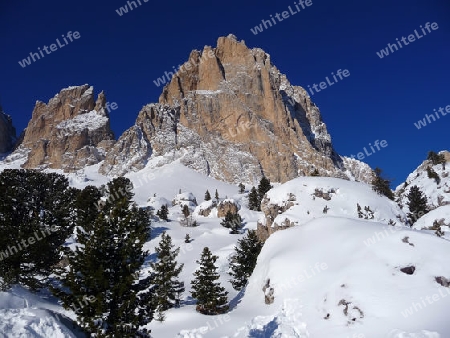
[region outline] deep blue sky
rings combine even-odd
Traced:
[[[215,46],[218,37],[233,33],[250,47],[260,47],[270,54],[274,63],[294,84],[305,87],[321,81],[339,69],[349,69],[351,76],[311,97],[321,110],[337,151],[343,155],[355,154],[377,139],[388,141],[388,146],[363,160],[373,167],[378,166],[398,185],[423,160],[429,150],[448,149],[450,114],[419,130],[413,124],[440,107],[450,105],[450,2],[446,0],[353,0],[313,0],[311,6],[257,35],[249,31],[263,20],[294,6],[294,0],[286,0],[267,2],[254,0],[210,1],[141,1],[142,5],[120,17],[115,10],[127,4],[125,0],[27,1],[1,0],[0,5],[0,98],[5,111],[12,116],[19,134],[28,123],[36,100],[47,101],[64,87],[88,83],[94,86],[96,93],[105,90],[109,102],[116,102],[119,108],[110,114],[116,137],[133,124],[141,106],[157,100],[161,91],[152,81],[186,60],[192,49],[202,49],[205,44]],[[382,59],[375,54],[397,38],[411,34],[427,22],[437,22],[440,28]],[[68,31],[78,31],[82,37],[24,68],[17,62],[45,45],[49,45]]]

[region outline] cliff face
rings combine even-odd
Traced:
[[[26,129],[20,146],[15,152],[26,155],[26,161],[22,167],[27,168],[47,167],[57,169],[62,169],[67,172],[72,172],[82,168],[102,161],[105,157],[105,153],[114,144],[114,136],[110,128],[108,113],[105,107],[106,99],[103,93],[99,94],[98,99],[94,100],[93,88],[87,85],[65,88],[46,104],[38,101],[33,111],[32,117]]]
[[[319,110],[303,88],[291,85],[286,76],[273,65],[269,55],[259,48],[251,49],[232,35],[218,39],[216,48],[205,46],[202,51],[193,50],[188,59],[162,91],[158,103],[147,104],[139,113],[135,123],[115,142],[110,126],[105,95],[101,92],[95,101],[92,87],[84,85],[64,89],[47,103],[37,102],[30,121],[20,139],[19,146],[6,161],[23,159],[23,168],[52,168],[72,172],[103,161],[99,170],[102,174],[114,176],[141,169],[148,165],[154,167],[177,161],[203,174],[228,182],[256,183],[264,175],[275,182],[285,182],[299,176],[308,176],[317,169],[320,175],[367,181],[371,179],[371,169],[363,163],[339,156],[335,151]],[[4,122],[0,127],[8,129]],[[4,149],[12,148],[9,143]]]
[[[124,133],[112,150],[108,153],[100,171],[105,174],[117,175],[132,170],[139,170],[150,161],[150,165],[160,165],[178,159],[187,166],[206,174],[230,182],[254,182],[264,174],[274,181],[284,182],[298,176],[309,175],[315,168],[325,175],[346,177],[338,166],[342,166],[342,160],[334,150],[326,127],[321,118],[320,112],[303,88],[291,85],[285,76],[271,63],[270,56],[261,49],[249,49],[243,41],[239,42],[233,35],[218,38],[217,48],[206,47],[201,51],[193,51],[187,61],[164,89],[157,104],[148,105],[140,112],[135,125]]]
[[[10,116],[3,112],[2,107],[0,107],[0,155],[11,151],[16,141],[16,131],[12,124],[12,120]]]

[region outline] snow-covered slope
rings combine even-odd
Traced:
[[[450,161],[445,164],[445,170],[443,164],[433,165],[430,160],[425,160],[421,165],[408,176],[405,182],[396,188],[396,192],[400,204],[403,205],[405,210],[407,210],[407,196],[411,187],[415,185],[419,187],[422,192],[428,197],[428,203],[431,208],[435,208],[444,205],[450,204]],[[439,177],[438,182],[433,178],[428,178],[427,168],[430,167]],[[444,151],[439,153],[450,157],[450,153]]]
[[[440,229],[443,234],[443,237],[450,240],[450,205],[446,205],[437,208],[431,211],[423,216],[414,223],[413,228],[420,230],[427,230],[431,233],[435,233],[438,228]]]
[[[450,277],[450,266],[448,262],[450,246],[448,241],[403,227],[394,227],[372,222],[352,220],[345,218],[328,217],[312,221],[305,225],[278,232],[268,239],[258,259],[258,263],[241,303],[231,315],[231,319],[242,317],[248,320],[251,315],[258,314],[236,337],[363,337],[367,338],[394,337],[450,337],[450,327],[447,316],[450,306],[450,289],[439,285],[434,277],[443,276]],[[269,279],[274,292],[274,303],[266,306],[262,289]],[[412,275],[405,274],[399,269],[413,265],[416,269]]]
[[[4,292],[0,293],[0,338],[21,337],[50,337],[54,338],[79,337],[84,337],[82,333],[73,327],[70,318],[76,318],[69,311],[65,311],[59,306],[54,298],[50,296],[50,300],[31,293],[20,287],[13,287],[11,291],[6,293]]]
[[[340,217],[369,219],[387,224],[404,220],[405,216],[396,203],[374,192],[370,186],[364,183],[347,181],[335,178],[311,177],[300,177],[272,189],[267,194],[267,198],[263,201],[266,217],[266,225],[273,220],[273,225],[284,226],[287,218],[290,223],[300,225],[317,218],[333,216]],[[362,218],[358,214],[358,203],[361,208]]]
[[[144,245],[151,253],[142,270],[143,275],[148,273],[150,262],[155,259],[155,250],[162,232],[166,230],[180,250],[178,261],[185,265],[180,276],[186,285],[182,307],[168,311],[164,323],[153,321],[148,326],[155,338],[164,337],[191,338],[272,337],[412,338],[434,337],[445,338],[450,336],[450,325],[445,324],[450,307],[450,289],[437,284],[434,278],[442,276],[450,280],[450,268],[448,261],[450,246],[448,241],[429,232],[404,228],[396,217],[405,215],[393,202],[375,194],[367,184],[330,178],[299,178],[273,188],[267,195],[267,201],[279,207],[285,205],[291,192],[295,197],[294,205],[282,213],[276,221],[282,222],[287,216],[299,225],[276,233],[266,241],[256,269],[245,292],[238,293],[229,284],[228,260],[238,239],[244,235],[233,235],[221,226],[216,211],[205,217],[195,214],[199,227],[183,228],[177,220],[181,217],[181,207],[175,202],[194,197],[201,207],[206,189],[213,195],[217,188],[221,200],[232,199],[239,207],[246,229],[256,229],[258,220],[264,220],[264,214],[247,209],[247,194],[239,194],[236,186],[209,178],[175,161],[168,165],[148,167],[138,172],[128,174],[134,185],[135,199],[139,205],[157,209],[163,204],[169,204],[169,222],[154,220],[152,239]],[[16,288],[9,292],[0,294],[0,337],[61,337],[77,336],[66,318],[74,318],[74,313],[60,308],[55,299],[43,294],[33,295],[20,288]],[[219,258],[216,264],[221,275],[220,281],[229,293],[230,312],[220,316],[205,316],[195,312],[195,302],[190,296],[190,282],[197,267],[197,261],[205,245]],[[71,185],[80,188],[90,185],[101,185],[108,181],[107,177],[98,174],[98,164],[67,175]],[[372,220],[359,220],[356,206],[357,202],[363,208],[368,205],[375,214]],[[262,289],[269,278],[274,291],[274,304],[266,305]],[[399,269],[412,265],[416,268],[413,275],[405,275]],[[183,241],[187,233],[194,240],[188,244]],[[397,222],[397,226],[386,225],[391,218]],[[18,162],[12,162],[8,167],[17,167]],[[324,214],[324,206],[331,208]],[[343,311],[348,306],[347,316]],[[430,305],[426,297],[431,297]]]

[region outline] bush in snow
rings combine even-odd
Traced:
[[[438,174],[432,169],[434,168],[428,167],[427,168],[427,174],[428,178],[434,179],[437,184],[441,183],[440,182],[440,178]]]

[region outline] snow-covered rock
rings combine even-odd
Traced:
[[[361,182],[355,182],[334,178],[312,177],[300,177],[272,189],[266,195],[262,202],[261,208],[265,215],[265,222],[258,227],[259,237],[264,240],[272,233],[280,229],[303,224],[313,219],[330,216],[357,219],[361,218],[388,224],[404,222],[406,216],[401,210],[396,203],[383,196],[379,195],[372,190],[371,186]],[[358,211],[358,203],[361,208],[360,215]]]
[[[441,164],[433,165],[430,160],[426,160],[408,176],[405,182],[397,187],[395,192],[398,197],[398,201],[402,205],[405,212],[409,212],[407,204],[408,199],[407,198],[409,191],[412,186],[418,186],[423,193],[427,196],[429,205],[431,209],[450,204],[450,153],[447,151],[443,151],[438,154],[443,154],[447,160],[445,167]],[[428,177],[427,169],[429,166],[439,177],[438,182],[433,178]]]

